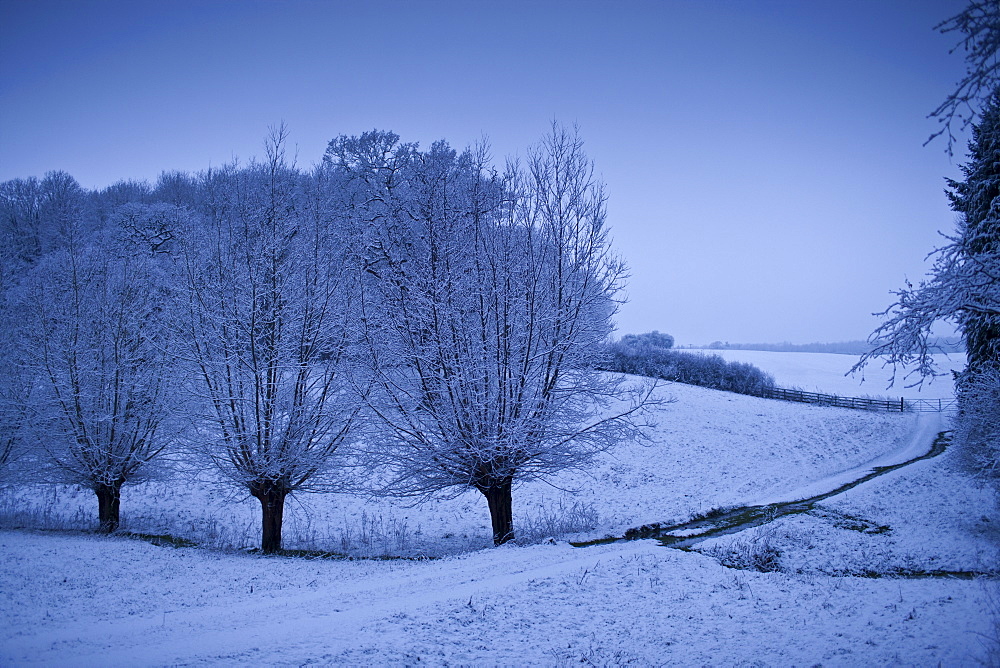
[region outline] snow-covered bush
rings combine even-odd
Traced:
[[[669,349],[673,347],[675,341],[673,336],[653,330],[654,331],[638,335],[630,334],[623,336],[620,342],[621,344],[630,348],[648,348]]]
[[[969,373],[960,386],[962,410],[955,420],[955,442],[963,451],[975,469],[989,479],[1000,484],[1000,369],[987,367],[978,373]]]
[[[627,337],[620,341],[607,345],[600,369],[644,376],[755,396],[761,396],[776,387],[774,377],[749,363],[727,361],[720,356],[689,353],[633,342]]]

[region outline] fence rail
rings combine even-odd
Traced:
[[[797,402],[864,410],[905,412],[909,411],[924,412],[944,412],[956,410],[957,403],[955,399],[923,399],[913,400],[902,398],[896,399],[847,397],[780,388],[764,391],[762,397]]]

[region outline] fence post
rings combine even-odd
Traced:
[[[905,402],[903,397],[901,397],[900,400],[900,412],[905,412]]]

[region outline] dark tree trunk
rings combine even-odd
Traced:
[[[261,551],[266,554],[274,554],[281,551],[281,538],[284,502],[288,492],[282,485],[270,482],[256,484],[251,490],[252,495],[260,501],[262,509],[262,530]]]
[[[99,532],[104,533],[112,533],[119,527],[120,521],[120,498],[121,484],[113,484],[98,485],[94,490],[98,499],[99,509]]]
[[[486,498],[488,503],[492,524],[494,545],[498,546],[515,539],[512,518],[512,480],[508,480],[493,481],[487,486],[479,488]]]

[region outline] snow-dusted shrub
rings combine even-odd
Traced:
[[[630,334],[623,336],[619,343],[630,348],[651,348],[668,349],[673,348],[674,343],[674,339],[671,335],[654,331],[638,335]]]
[[[995,482],[1000,483],[1000,369],[986,366],[981,372],[969,373],[960,385],[960,401],[961,411],[955,421],[955,442],[964,452],[968,460],[976,470]]]
[[[781,570],[781,551],[776,544],[776,530],[774,525],[770,524],[745,532],[727,544],[721,545],[708,552],[726,566],[743,570],[753,570],[761,572],[775,572]]]
[[[407,522],[393,517],[386,517],[381,514],[370,514],[363,512],[359,521],[343,527],[337,532],[334,550],[353,556],[370,557],[395,556],[409,553],[411,549],[411,533]]]

